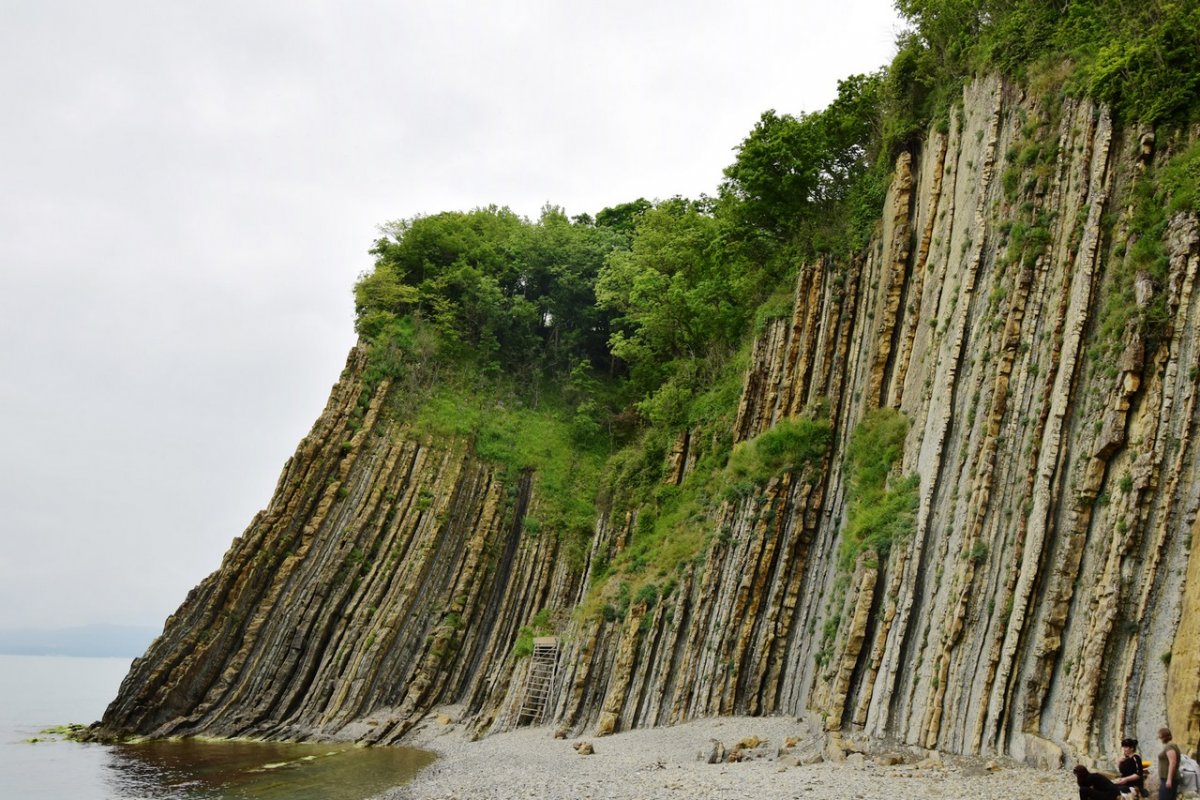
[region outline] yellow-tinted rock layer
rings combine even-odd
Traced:
[[[635,599],[622,619],[570,614],[587,596],[593,566],[620,553],[636,535],[638,510],[600,515],[586,563],[573,569],[552,534],[524,531],[524,513],[540,501],[537,473],[507,483],[459,440],[425,444],[386,408],[391,386],[380,384],[362,407],[364,350],[355,349],[325,411],[283,471],[275,496],[231,548],[219,570],[194,589],[144,657],[136,662],[102,723],[115,733],[236,735],[394,742],[437,703],[455,703],[478,732],[516,723],[525,665],[512,654],[519,630],[543,609],[555,610],[562,652],[551,712],[555,727],[598,734],[716,714],[818,713],[829,727],[963,753],[1005,753],[1040,764],[1111,753],[1122,735],[1147,740],[1166,722],[1189,749],[1200,745],[1200,453],[1196,441],[1200,363],[1200,225],[1192,213],[1168,221],[1166,282],[1135,276],[1139,305],[1164,297],[1168,319],[1153,338],[1130,324],[1119,342],[1097,342],[1107,283],[1129,251],[1132,182],[1188,142],[1178,134],[1115,128],[1106,110],[1085,101],[1037,98],[992,78],[969,85],[946,133],[931,133],[919,153],[900,156],[876,238],[858,258],[798,265],[793,314],[768,324],[755,344],[732,434],[741,442],[811,408],[828,408],[834,444],[820,464],[773,478],[752,496],[726,502],[702,522],[708,547],[675,571],[663,597]],[[897,472],[920,478],[917,528],[883,557],[868,551],[844,574],[837,557],[848,506],[843,468],[850,432],[865,413],[882,405],[898,408],[912,423]],[[664,469],[666,483],[681,483],[706,447],[684,430],[676,439]],[[1031,140],[1042,145],[1033,161],[1021,156]]]

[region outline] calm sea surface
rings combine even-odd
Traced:
[[[130,659],[17,656],[0,656],[0,797],[27,800],[212,800],[364,800],[405,781],[433,759],[429,753],[405,748],[359,748],[336,745],[292,745],[257,743],[165,742],[118,746],[78,743],[62,740],[30,742],[33,738],[47,738],[41,732],[48,727],[78,722],[88,724],[100,718],[130,666]]]

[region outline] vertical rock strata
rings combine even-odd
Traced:
[[[799,267],[792,316],[769,323],[755,344],[732,436],[743,442],[812,407],[828,408],[833,443],[821,463],[775,477],[750,496],[727,501],[703,521],[708,547],[679,569],[657,602],[633,601],[622,620],[579,612],[558,627],[562,651],[552,714],[558,726],[604,733],[716,714],[819,713],[828,726],[962,753],[1005,753],[1040,764],[1108,750],[1124,734],[1148,740],[1165,721],[1190,748],[1200,743],[1200,601],[1198,422],[1200,225],[1191,213],[1168,220],[1166,280],[1135,276],[1138,305],[1163,301],[1167,319],[1153,336],[1127,324],[1119,341],[1106,341],[1104,318],[1129,245],[1133,182],[1180,143],[1114,127],[1105,109],[1084,101],[1031,97],[992,78],[972,84],[945,133],[931,133],[919,154],[900,158],[875,242],[850,263],[823,262]],[[513,652],[519,630],[543,609],[570,611],[585,603],[593,564],[617,554],[636,534],[637,510],[601,516],[586,565],[572,568],[552,534],[524,531],[524,514],[540,501],[537,473],[506,481],[461,441],[422,442],[388,406],[391,386],[364,390],[365,353],[356,348],[323,414],[285,468],[274,497],[231,548],[220,568],[192,592],[144,657],[137,660],[102,723],[111,732],[396,741],[434,705],[452,703],[480,732],[515,723],[525,665]],[[911,423],[896,474],[920,477],[915,530],[881,557],[869,550],[848,566],[838,556],[848,511],[844,464],[851,432],[868,411],[897,407]],[[667,460],[667,482],[682,483],[706,445],[681,432]]]

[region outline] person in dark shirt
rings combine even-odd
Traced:
[[[1145,797],[1149,795],[1144,788],[1144,776],[1141,756],[1136,752],[1138,745],[1137,739],[1127,738],[1121,742],[1123,756],[1118,762],[1118,770],[1120,775],[1114,782],[1127,797],[1138,795]]]
[[[1091,772],[1082,765],[1078,765],[1073,769],[1079,788],[1079,794],[1080,800],[1120,800],[1120,788],[1102,774]]]

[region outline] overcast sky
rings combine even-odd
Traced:
[[[160,626],[268,501],[281,467],[319,413],[354,341],[352,289],[380,222],[495,203],[534,218],[547,201],[574,215],[634,199],[713,194],[736,147],[766,108],[791,113],[820,110],[834,97],[837,80],[887,63],[899,25],[889,0],[697,2],[638,0],[324,2],[0,0],[0,591],[0,628],[101,623]]]

